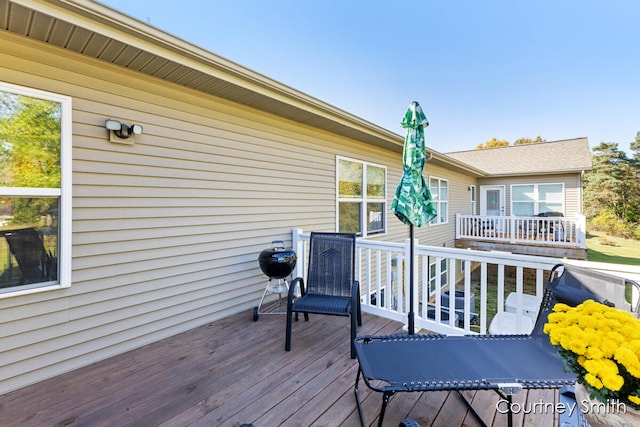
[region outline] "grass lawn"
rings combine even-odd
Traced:
[[[587,233],[587,255],[588,261],[611,263],[631,265],[640,265],[640,241],[608,236],[601,233],[593,232]]]

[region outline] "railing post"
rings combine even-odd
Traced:
[[[460,240],[462,224],[462,219],[460,213],[456,213],[456,228],[455,232],[456,232],[455,238]]]
[[[302,267],[304,263],[304,260],[299,259],[304,256],[302,248],[303,243],[300,238],[300,234],[304,231],[301,229],[292,229],[292,247],[297,255],[297,259],[296,265],[292,274],[293,278],[302,276],[301,271],[305,271]]]
[[[580,213],[577,217],[577,222],[576,239],[581,249],[586,249],[586,217]]]
[[[411,277],[414,273],[415,263],[411,259],[411,243],[412,239],[408,238],[405,242],[404,253],[404,264],[403,275],[404,273],[403,283],[404,287],[403,292],[403,306],[401,312],[405,315],[408,322],[408,314],[411,309],[410,304],[409,292],[410,290]],[[415,278],[415,274],[413,277]]]
[[[515,233],[516,227],[516,217],[512,215],[510,218],[510,228],[509,233],[510,243],[515,243],[516,239],[516,231]]]

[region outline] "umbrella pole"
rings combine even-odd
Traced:
[[[414,309],[414,265],[413,267],[414,259],[414,241],[413,224],[410,224],[410,246],[409,269],[409,300],[408,323],[408,331],[409,335],[415,334]]]

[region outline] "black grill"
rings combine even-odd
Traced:
[[[295,267],[297,259],[295,251],[290,248],[284,248],[284,241],[274,241],[272,248],[263,250],[260,254],[258,259],[260,267],[263,273],[270,278],[277,279],[282,279],[290,275]]]

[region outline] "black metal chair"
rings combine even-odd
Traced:
[[[356,337],[356,328],[362,324],[361,313],[359,284],[355,277],[355,249],[356,235],[351,233],[328,233],[312,232],[310,238],[309,249],[308,272],[306,282],[300,277],[294,279],[289,288],[287,309],[285,350],[290,351],[291,347],[292,313],[303,313],[307,322],[309,318],[308,313],[343,316],[350,316],[351,324],[350,344],[351,348],[351,358],[355,358],[354,341]],[[297,285],[299,285],[301,296],[295,299]]]
[[[547,240],[561,241],[565,240],[564,235],[564,222],[560,220],[548,219],[550,220],[543,220],[539,222],[539,228],[538,232],[542,234],[544,239]],[[562,218],[565,216],[560,212],[549,211],[540,213],[536,216],[547,218]]]
[[[26,284],[37,283],[54,279],[56,275],[54,270],[54,266],[51,258],[44,246],[38,231],[33,228],[23,228],[25,229],[6,230],[2,232],[8,244],[10,252],[16,260],[22,274],[22,284]]]

